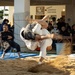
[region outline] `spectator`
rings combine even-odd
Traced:
[[[6,43],[7,41],[8,45],[3,45],[3,53],[1,57],[2,58],[4,58],[5,54],[9,51],[11,47],[16,48],[17,51],[20,58],[20,47],[18,43],[17,45],[17,43],[13,41],[14,37],[12,33],[8,30],[8,26],[9,25],[5,24],[3,26],[3,31],[1,33],[1,38],[4,44],[5,41]]]
[[[57,36],[60,32],[57,26],[57,25],[52,26],[55,27],[51,30],[51,34],[56,34]],[[54,49],[55,51],[56,49],[56,44],[58,40],[57,39],[53,39],[53,41],[52,45]]]
[[[71,33],[72,31],[73,43],[75,43],[75,24],[73,24],[72,26],[72,30]],[[75,44],[73,47],[74,51],[75,49]]]
[[[11,32],[10,28],[11,30],[11,25],[7,23],[9,23],[9,20],[8,19],[4,19],[1,25],[1,31],[3,31],[3,25],[6,24],[8,25],[9,32],[10,30]]]
[[[73,25],[72,26],[72,30],[71,33],[72,31],[72,36],[75,37],[75,24]]]
[[[66,24],[66,31],[67,29],[70,34],[71,32],[71,28],[69,24],[67,22]]]
[[[47,29],[50,33],[53,28],[52,24],[50,23],[52,22],[48,22],[48,28]]]
[[[69,34],[68,29],[67,31],[65,26],[62,26],[60,32],[61,35],[66,36],[70,36],[70,32]]]
[[[60,18],[57,24],[59,30],[62,30],[60,29],[64,26],[66,26],[66,24],[63,18]]]
[[[51,33],[57,34],[61,33],[60,32],[58,28],[57,25],[52,26],[54,27],[51,31]]]

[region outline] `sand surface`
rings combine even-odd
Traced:
[[[0,60],[0,75],[75,75],[75,60],[74,59],[70,59],[66,56],[57,56],[56,58],[48,57],[47,56],[47,61],[44,61],[44,63],[40,65],[38,65],[38,62],[39,58],[37,57],[29,57],[21,59],[11,60]]]

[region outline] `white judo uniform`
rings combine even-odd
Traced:
[[[34,50],[38,47],[36,46],[40,46],[40,54],[39,55],[44,58],[46,57],[46,49],[47,47],[52,45],[52,39],[51,38],[49,39],[45,39],[39,42],[39,41],[25,40],[27,39],[23,38],[21,34],[24,29],[25,31],[25,27],[23,27],[20,32],[20,36],[23,41],[24,41],[26,46],[27,46],[27,48],[31,50]],[[41,26],[38,22],[32,30],[32,32],[40,35],[45,35],[50,34],[50,31],[49,33],[47,29],[41,29]]]

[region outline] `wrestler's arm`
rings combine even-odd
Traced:
[[[48,27],[48,23],[45,21],[48,20],[49,16],[47,15],[48,16],[44,16],[41,20],[35,19],[35,20],[28,17],[24,20],[28,21],[30,23],[39,23],[42,27],[43,28],[47,28]]]
[[[40,27],[47,29],[48,25],[48,23],[43,20],[38,20],[37,22],[42,26]]]
[[[35,41],[36,40],[42,40],[51,38],[52,39],[58,39],[62,40],[63,38],[63,36],[62,35],[50,34],[46,34],[48,35],[43,36],[45,35],[36,35]]]
[[[53,39],[55,35],[53,34],[48,34],[46,35],[36,35],[35,38],[36,41],[47,39],[52,38]]]
[[[31,19],[28,15],[25,19],[26,21],[30,21],[34,22],[35,21],[39,21],[39,19]],[[44,21],[48,20],[49,19],[49,15],[44,16],[41,20]]]
[[[56,34],[48,34],[44,36],[43,34],[41,37],[42,41],[43,39],[47,39],[51,38],[54,39],[55,35]]]
[[[48,34],[46,35],[48,38],[57,39],[61,39],[62,41],[63,37],[62,35],[52,34]]]
[[[47,21],[49,19],[49,15],[47,15],[42,18],[43,21]]]

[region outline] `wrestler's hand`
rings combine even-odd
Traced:
[[[41,40],[41,36],[40,35],[36,35],[35,40],[36,41],[40,41]]]
[[[52,38],[52,40],[55,36],[55,34],[47,34],[47,36],[46,34],[47,38]]]
[[[42,20],[45,21],[49,19],[49,15],[47,15],[43,17]]]
[[[59,35],[55,35],[55,39],[59,39],[62,40],[63,38],[63,36],[58,34]]]
[[[8,40],[12,39],[12,36],[8,36],[7,40],[8,38]]]

